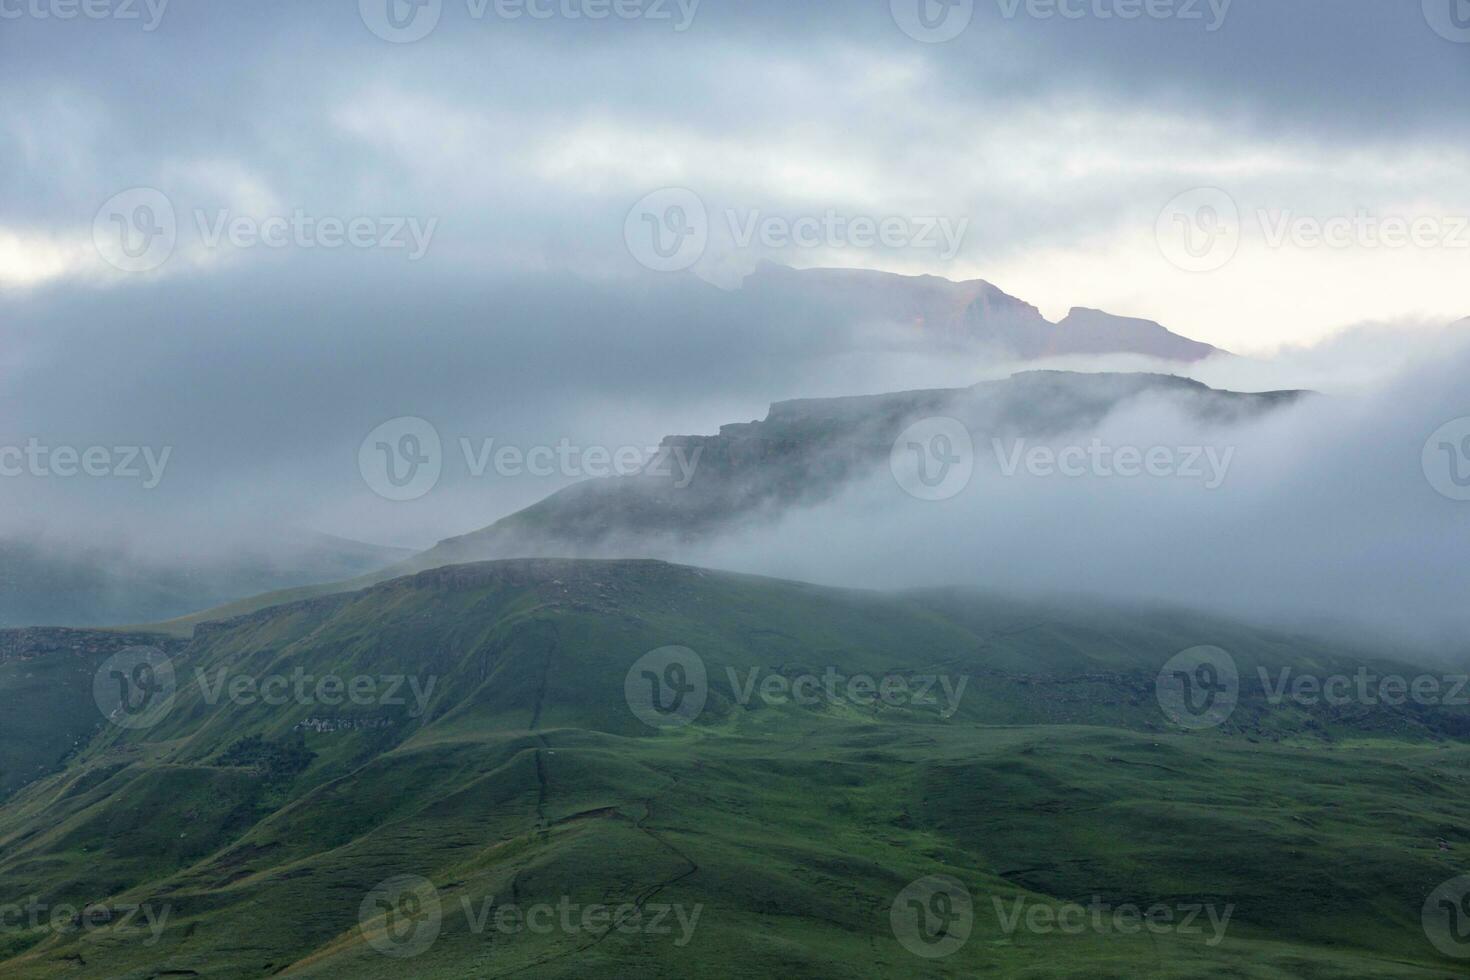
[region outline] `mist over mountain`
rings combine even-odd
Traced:
[[[1175,376],[1025,372],[1002,381],[983,382],[966,389],[944,389],[841,398],[797,400],[773,404],[764,420],[723,425],[715,436],[670,436],[661,441],[656,474],[587,482],[573,486],[486,529],[444,541],[415,561],[437,563],[539,554],[608,555],[657,552],[745,531],[752,522],[773,523],[838,496],[854,482],[865,482],[888,468],[895,441],[908,426],[935,417],[959,420],[973,441],[1033,439],[1039,442],[1064,434],[1091,431],[1110,415],[1148,398],[1172,405],[1201,426],[1233,426],[1293,403],[1305,393],[1288,391],[1247,394],[1221,391]]]
[[[1448,980],[1470,963],[1470,132],[1470,0],[872,0],[866,3],[668,0],[0,1],[0,980],[805,980]]]
[[[1369,621],[1453,647],[1455,607],[1444,599],[1462,576],[1442,544],[1458,512],[1428,487],[1417,458],[1429,433],[1463,412],[1449,378],[1464,359],[1464,328],[1361,327],[1328,344],[1284,351],[1274,360],[1216,355],[1184,363],[1128,352],[1076,353],[1027,362],[988,348],[983,326],[999,317],[1041,331],[1028,306],[983,285],[930,278],[764,268],[733,293],[684,276],[633,287],[553,276],[541,282],[459,284],[434,300],[419,337],[404,339],[388,321],[417,322],[424,309],[368,282],[332,311],[290,274],[254,289],[252,306],[204,311],[205,294],[181,282],[139,286],[122,310],[85,293],[34,299],[34,328],[22,326],[9,423],[17,445],[48,416],[69,428],[71,443],[174,445],[168,475],[150,492],[114,481],[0,480],[8,520],[26,514],[7,539],[45,538],[52,562],[89,549],[114,552],[120,527],[138,554],[135,598],[101,605],[117,615],[28,615],[12,622],[152,622],[281,589],[372,574],[372,560],[320,574],[275,561],[282,574],[211,579],[179,601],[156,601],[160,581],[205,582],[209,572],[172,569],[170,556],[230,552],[231,542],[280,540],[261,530],[284,522],[358,539],[396,541],[414,553],[496,523],[493,549],[445,545],[446,561],[547,553],[655,556],[862,586],[986,582],[997,586],[1144,595],[1241,614]],[[963,502],[932,505],[909,533],[898,533],[911,507],[833,509],[857,489],[822,469],[851,462],[789,451],[767,480],[710,492],[723,453],[780,453],[781,441],[858,453],[891,490],[883,443],[894,417],[856,443],[810,441],[823,423],[800,416],[800,405],[828,410],[854,395],[957,388],[1053,364],[1070,368],[1084,391],[1089,371],[1187,372],[1219,390],[1321,390],[1326,408],[1292,405],[1281,417],[1318,420],[1268,439],[1249,419],[1202,421],[1163,400],[1114,418],[1084,405],[1073,432],[1060,431],[1075,404],[1063,385],[1026,391],[1035,430],[1013,429],[1016,437],[1087,444],[1095,436],[1126,444],[1235,447],[1224,492],[1146,481],[1006,478],[984,483],[995,458],[991,416],[976,418],[977,473],[970,496],[988,501],[960,519]],[[473,474],[464,445],[636,447],[655,451],[670,433],[718,433],[722,436],[684,441],[685,457],[704,445],[690,493],[613,496],[581,474]],[[395,413],[428,418],[441,433],[444,470],[437,486],[420,501],[388,502],[366,487],[354,456],[365,434]],[[178,348],[200,356],[170,387],[128,385],[112,371],[82,368],[43,376],[40,367],[57,363],[59,337],[121,359],[121,338],[164,362]],[[351,355],[346,363],[277,324],[303,316],[331,323]],[[713,550],[720,527],[744,525],[745,515],[778,521],[778,540]],[[1001,564],[913,556],[904,540],[927,538],[969,556],[1005,554]],[[827,519],[850,532],[854,558],[822,563],[843,548],[787,545],[823,537]],[[1305,469],[1318,452],[1343,443],[1323,465],[1338,474],[1324,491]],[[105,425],[84,420],[76,407],[89,397],[117,405]],[[1406,528],[1405,547],[1366,537],[1389,525]],[[1119,536],[1124,527],[1155,543],[1144,558]],[[1308,566],[1310,587],[1264,584]],[[1261,538],[1250,523],[1259,513],[1287,530]],[[783,522],[783,510],[826,502],[826,510]],[[914,325],[914,309],[947,326],[939,334]],[[1344,558],[1354,545],[1378,556],[1359,568]],[[1379,475],[1353,474],[1354,460],[1378,458]],[[1327,493],[1338,519],[1303,502]],[[202,333],[192,327],[204,316],[231,329]],[[208,503],[223,493],[240,504],[222,513]],[[830,284],[851,281],[861,303]],[[1220,543],[1191,546],[1225,526]],[[698,542],[685,533],[696,524],[710,529]],[[1128,342],[1156,334],[1127,326]],[[257,391],[274,393],[264,411]]]
[[[320,267],[229,266],[208,282],[166,277],[129,283],[126,304],[108,289],[45,290],[0,296],[7,335],[5,405],[0,445],[46,444],[173,447],[160,483],[146,491],[137,481],[16,479],[0,481],[0,536],[38,533],[84,546],[117,538],[122,528],[143,543],[165,542],[211,524],[240,539],[285,524],[353,538],[418,548],[534,503],[571,479],[474,480],[458,465],[448,465],[431,501],[400,507],[378,499],[363,485],[352,456],[364,436],[385,419],[412,414],[436,424],[453,456],[460,438],[526,447],[569,439],[581,445],[654,447],[668,433],[712,431],[733,419],[752,419],[778,401],[969,385],[1042,364],[996,342],[1014,336],[1039,353],[1060,328],[1031,313],[996,335],[975,318],[983,303],[935,330],[916,330],[912,318],[930,292],[961,294],[979,287],[931,278],[852,273],[895,299],[875,315],[821,285],[826,273],[767,270],[744,289],[724,290],[690,275],[609,280],[559,270],[513,278],[496,269],[439,270],[431,283],[417,266],[362,278],[331,262]],[[1172,371],[1186,364],[1133,353],[1069,355],[1073,370]],[[112,367],[135,355],[155,366],[156,376],[133,379]],[[224,512],[207,501],[229,499]]]
[[[108,626],[168,619],[246,596],[288,587],[350,578],[406,558],[411,552],[301,531],[235,544],[233,554],[220,554],[220,541],[203,553],[160,554],[149,548],[134,550],[123,540],[80,545],[64,537],[20,536],[0,541],[0,627],[33,626]]]
[[[1035,306],[1009,295],[985,280],[955,282],[936,276],[904,276],[885,272],[849,269],[793,269],[765,261],[741,283],[741,291],[761,299],[817,308],[834,322],[854,324],[861,328],[898,327],[897,335],[888,342],[983,352],[1002,361],[1083,355],[1130,354],[1185,363],[1225,353],[1214,346],[1176,335],[1154,321],[1113,315],[1102,311],[1075,307],[1057,324],[1046,319]]]
[[[773,404],[764,420],[726,424],[714,436],[666,436],[641,473],[580,481],[484,528],[450,538],[387,567],[336,582],[288,588],[199,611],[165,625],[174,632],[283,602],[353,590],[396,576],[450,564],[515,557],[678,557],[698,554],[716,566],[723,562],[710,556],[731,541],[790,522],[803,523],[821,514],[816,509],[877,481],[897,495],[895,454],[907,429],[941,420],[961,428],[967,466],[982,466],[991,442],[1018,445],[1101,431],[1104,422],[1119,415],[1172,418],[1219,442],[1235,428],[1288,408],[1309,394],[1298,391],[1244,393],[1216,390],[1189,379],[1166,375],[1031,371],[961,389],[939,389],[839,398],[798,400]],[[931,581],[927,571],[914,567],[913,579]],[[1212,461],[1228,468],[1229,456]]]
[[[1207,480],[1130,478],[1093,470],[1075,477],[1014,465],[1015,443],[977,440],[977,468],[965,492],[936,503],[908,499],[883,473],[804,513],[683,556],[688,561],[839,584],[898,587],[960,582],[1024,594],[1054,591],[1156,600],[1340,635],[1367,634],[1391,646],[1399,643],[1459,664],[1470,663],[1470,621],[1461,598],[1470,581],[1461,553],[1470,535],[1470,517],[1450,481],[1470,476],[1449,454],[1460,445],[1435,436],[1466,413],[1463,378],[1470,367],[1470,348],[1463,337],[1433,362],[1422,362],[1394,381],[1351,393],[1302,399],[1234,425],[1204,428],[1167,403],[1138,403],[1088,429],[1028,443],[1060,451],[1069,446],[1200,447],[1229,462],[1217,487]]]

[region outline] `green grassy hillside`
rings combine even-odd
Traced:
[[[96,673],[109,656],[138,645],[154,645],[173,653],[183,647],[178,640],[153,634],[63,629],[0,630],[0,801],[26,784],[63,766],[70,757],[88,744],[104,723],[92,696]]]
[[[950,591],[884,596],[637,561],[510,561],[451,567],[201,626],[187,645],[165,651],[174,679],[132,727],[101,721],[58,770],[27,784],[0,808],[0,975],[20,977],[580,977],[584,976],[1451,977],[1464,971],[1427,938],[1420,914],[1431,891],[1462,872],[1470,838],[1470,747],[1461,741],[1466,708],[1272,703],[1256,680],[1258,670],[1415,672],[1384,657],[1177,612],[1031,604]],[[1159,670],[1181,651],[1206,644],[1224,649],[1240,672],[1239,703],[1220,726],[1190,730],[1169,719],[1155,694]],[[97,711],[90,685],[75,684],[65,712]],[[1161,910],[1153,928],[1138,928],[1127,908]]]

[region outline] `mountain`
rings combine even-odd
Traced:
[[[282,534],[278,540],[257,539],[222,556],[140,554],[116,541],[81,544],[45,536],[16,536],[0,540],[0,628],[37,625],[95,626],[166,619],[235,599],[292,586],[333,581],[379,569],[408,557],[412,553],[316,533]]]
[[[1169,375],[1031,371],[961,389],[939,389],[839,398],[794,400],[773,404],[765,420],[725,425],[713,436],[668,436],[661,443],[659,472],[582,481],[481,529],[449,539],[393,565],[346,580],[279,590],[154,624],[153,630],[185,636],[199,623],[246,614],[269,606],[363,588],[399,576],[445,565],[505,557],[676,557],[681,545],[699,542],[830,499],[851,483],[887,473],[893,442],[912,422],[940,415],[964,422],[978,447],[993,438],[1037,440],[1091,429],[1110,415],[1147,399],[1163,399],[1204,426],[1229,425],[1290,405],[1309,393],[1300,391],[1244,393],[1214,389],[1190,379]]]
[[[1227,425],[1292,403],[1305,393],[1296,391],[1241,393],[1217,390],[1183,377],[1146,374],[1087,374],[1035,370],[962,389],[944,389],[775,403],[764,420],[724,425],[715,436],[670,436],[662,442],[668,474],[583,481],[477,532],[447,540],[413,560],[421,567],[488,558],[537,554],[612,555],[634,544],[643,553],[656,553],[661,541],[685,542],[731,531],[750,520],[766,519],[831,498],[848,484],[886,470],[894,441],[910,425],[927,417],[955,418],[965,424],[975,445],[987,445],[992,438],[1039,440],[1092,429],[1109,415],[1146,398],[1167,400],[1204,425]]]
[[[104,720],[87,675],[116,651],[40,631],[0,635],[0,693],[61,662],[48,714],[93,720],[67,755],[0,805],[0,906],[64,911],[58,920],[10,915],[0,933],[0,973],[7,977],[658,977],[710,976],[1287,977],[1440,978],[1455,972],[1421,932],[1421,907],[1436,885],[1459,874],[1470,836],[1466,708],[1273,702],[1256,671],[1416,673],[1384,654],[1172,610],[1017,601],[955,589],[882,595],[642,561],[519,560],[450,567],[202,626],[188,643],[158,649],[154,676],[175,678],[124,727]],[[1240,673],[1239,702],[1217,728],[1183,729],[1166,717],[1156,687],[1162,666],[1200,642],[1226,650]],[[957,948],[936,950],[908,926],[914,885],[939,875],[963,891],[964,906],[924,901],[968,936]],[[1161,906],[1199,921],[1195,930],[1056,929],[1069,909]]]
[[[131,632],[50,628],[30,628],[17,630],[0,630],[0,702],[6,707],[0,713],[0,800],[24,785],[58,768],[96,733],[99,715],[91,696],[99,663],[134,646],[154,646],[173,654],[185,645],[175,638]]]
[[[1133,354],[1186,363],[1227,352],[1173,333],[1154,321],[1112,315],[1099,310],[1075,308],[1060,322],[1048,321],[1035,306],[1009,295],[983,279],[958,282],[930,275],[914,276],[855,269],[794,269],[765,261],[742,282],[742,291],[766,303],[808,309],[814,316],[839,322],[899,325],[910,339],[928,346],[981,347],[994,356],[1027,360],[1070,355]]]

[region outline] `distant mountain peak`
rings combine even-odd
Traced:
[[[1190,363],[1225,351],[1174,333],[1153,320],[1119,316],[1088,307],[1074,307],[1060,323],[1047,320],[1035,306],[1009,294],[984,279],[956,281],[929,274],[913,276],[877,270],[841,268],[796,269],[765,260],[743,281],[741,290],[795,302],[815,303],[854,320],[883,321],[914,329],[938,343],[980,345],[1005,356],[1027,359],[1072,355],[1134,354]]]

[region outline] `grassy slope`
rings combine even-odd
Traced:
[[[94,674],[109,655],[131,646],[156,645],[171,649],[179,645],[172,639],[156,635],[92,630],[36,630],[42,639],[13,651],[0,650],[0,782],[0,801],[22,786],[61,767],[71,755],[90,740],[104,724],[92,696]]]
[[[1202,642],[1227,646],[1242,663],[1344,665],[1331,650],[1229,624],[1179,617],[1030,607],[950,593],[890,598],[641,562],[507,562],[438,570],[357,593],[280,608],[203,630],[177,659],[181,678],[202,671],[406,672],[438,681],[425,719],[391,708],[336,709],[391,726],[305,736],[315,757],[304,771],[273,772],[227,752],[248,734],[286,744],[296,723],[331,708],[210,705],[189,686],[164,721],[146,733],[103,732],[60,773],[35,782],[0,809],[0,901],[152,903],[173,909],[161,942],[145,945],[146,932],[63,933],[0,929],[0,972],[7,976],[293,975],[330,977],[621,976],[1452,977],[1419,929],[1419,905],[1434,886],[1463,869],[1434,839],[1470,848],[1470,753],[1427,718],[1295,712],[1248,699],[1224,730],[1200,735],[1169,730],[1152,699],[1152,676],[1171,654]],[[737,705],[723,669],[818,670],[831,663],[852,671],[954,672],[973,675],[959,712],[947,722],[928,709]],[[1234,901],[1229,938],[1213,948],[1195,936],[1006,935],[990,903],[1023,895],[1034,901]],[[704,903],[692,943],[680,949],[670,936],[471,933],[460,903],[557,901],[564,894],[579,902]],[[698,724],[676,733],[652,733],[623,704],[623,674],[642,653],[673,642],[696,649],[710,666],[711,700]],[[927,963],[903,950],[888,926],[888,905],[908,881],[933,873],[959,877],[976,901],[975,932],[954,957]],[[379,880],[404,872],[432,878],[445,914],[440,939],[414,961],[388,959],[368,946],[358,926],[359,903]]]

